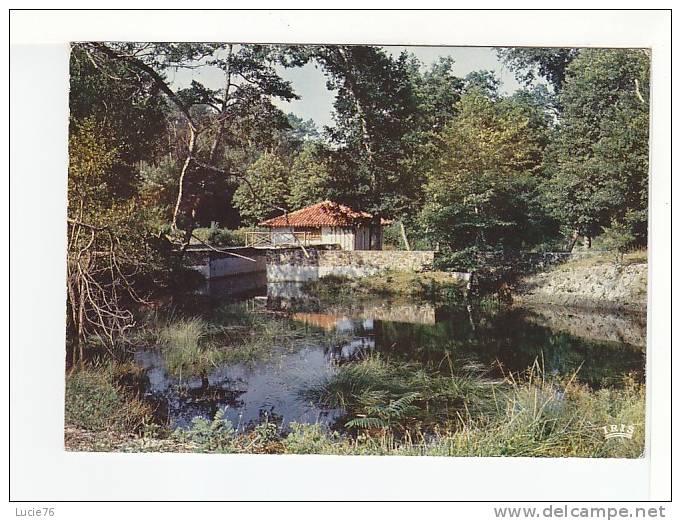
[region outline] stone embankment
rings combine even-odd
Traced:
[[[549,304],[602,309],[619,309],[628,311],[645,312],[647,305],[647,261],[617,263],[609,259],[593,257],[585,259],[570,261],[524,278],[519,285],[516,300],[525,303]]]

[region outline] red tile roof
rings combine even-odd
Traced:
[[[358,224],[370,222],[373,216],[366,212],[353,210],[352,208],[333,202],[327,200],[302,209],[261,222],[260,225],[270,227],[315,227],[330,226],[334,227],[350,226]],[[382,224],[387,224],[387,221],[382,220]]]

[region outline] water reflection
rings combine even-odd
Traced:
[[[167,372],[162,355],[154,350],[139,350],[136,355],[136,362],[147,371],[149,378],[148,396],[163,403],[164,420],[172,427],[184,427],[190,424],[194,417],[213,418],[219,409],[224,410],[226,418],[238,429],[246,430],[261,422],[266,418],[284,426],[293,421],[309,423],[331,423],[339,417],[342,411],[318,407],[304,400],[297,391],[303,386],[328,373],[331,368],[331,361],[336,355],[314,346],[310,346],[255,366],[237,365],[218,367],[205,378],[196,377],[182,378],[172,376]]]
[[[488,309],[472,306],[438,306],[425,301],[364,300],[330,306],[305,293],[300,283],[270,284],[260,297],[251,301],[251,307],[283,313],[309,331],[296,349],[279,351],[273,346],[273,356],[265,361],[249,365],[238,364],[218,367],[206,376],[181,379],[168,375],[160,352],[146,349],[137,353],[137,363],[147,370],[149,396],[159,400],[171,426],[185,426],[196,416],[212,418],[218,409],[224,409],[227,417],[240,429],[246,429],[267,417],[284,425],[292,421],[334,424],[342,415],[342,411],[325,409],[302,399],[300,390],[332,373],[336,367],[376,352],[385,358],[438,366],[446,359],[454,364],[472,362],[487,368],[491,376],[527,370],[537,359],[548,374],[569,375],[579,369],[579,379],[595,388],[620,385],[624,375],[632,374],[641,381],[644,377],[645,351],[645,317],[580,311],[564,308],[530,309],[512,308]]]

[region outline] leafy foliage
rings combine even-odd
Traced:
[[[225,410],[219,409],[212,420],[208,420],[202,417],[195,417],[192,421],[190,428],[186,429],[176,429],[173,434],[173,438],[179,441],[186,442],[190,442],[201,448],[202,451],[219,452],[233,452],[236,444],[236,430],[233,428],[232,423],[224,418]]]
[[[238,208],[245,224],[250,225],[255,225],[266,218],[281,213],[286,204],[288,171],[285,165],[278,156],[270,153],[264,153],[248,170],[244,180],[236,191],[233,199],[235,207]]]
[[[468,247],[498,246],[515,247],[537,240],[544,222],[536,197],[537,182],[548,125],[547,117],[531,99],[515,98],[496,100],[479,88],[474,88],[462,96],[458,106],[458,114],[441,133],[442,147],[438,161],[429,173],[426,189],[426,200],[421,216],[423,227],[428,229],[434,241],[439,241],[454,251]]]
[[[569,65],[564,87],[559,98],[564,109],[558,130],[546,155],[547,181],[542,185],[547,207],[562,224],[587,236],[595,236],[613,222],[627,223],[638,244],[645,245],[647,237],[647,214],[648,198],[649,58],[644,50],[606,50],[583,50]]]
[[[287,200],[289,206],[293,211],[327,199],[330,191],[332,182],[330,174],[328,161],[322,156],[318,147],[312,146],[306,146],[294,160],[289,176],[288,183],[289,192]]]
[[[570,64],[579,54],[580,50],[573,48],[501,48],[497,49],[497,55],[515,74],[518,81],[527,85],[532,83],[540,77],[545,78],[551,85],[556,93],[562,89],[567,73],[567,69]]]

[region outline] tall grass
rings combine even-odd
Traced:
[[[346,408],[352,418],[345,424],[359,433],[354,439],[325,440],[321,453],[450,455],[455,456],[640,457],[644,449],[645,397],[644,386],[628,380],[622,389],[604,389],[596,391],[578,382],[576,374],[566,379],[548,378],[537,363],[522,377],[508,377],[502,381],[490,381],[470,371],[455,372],[450,375],[434,374],[403,364],[389,363],[373,357],[361,362],[343,367],[325,383],[312,390],[312,394],[329,404]],[[290,437],[288,450],[306,452],[305,441],[311,437],[310,443],[320,444],[320,427],[297,425]],[[634,425],[634,434],[631,440],[606,439],[602,428],[612,425]]]
[[[560,380],[546,377],[537,366],[521,378],[511,378],[480,388],[476,383],[451,380],[456,383],[445,385],[439,376],[417,374],[409,378],[406,366],[398,366],[396,374],[387,363],[369,358],[356,369],[333,381],[336,398],[355,410],[355,419],[372,418],[380,421],[354,422],[352,435],[331,430],[320,424],[290,424],[290,432],[285,434],[273,424],[267,423],[248,433],[237,433],[221,416],[210,422],[199,420],[187,431],[178,431],[169,438],[116,437],[115,433],[141,431],[150,419],[150,410],[115,384],[114,372],[110,368],[76,372],[67,377],[66,424],[93,432],[98,443],[88,443],[84,450],[156,451],[381,455],[571,457],[608,457],[637,458],[644,453],[645,387],[630,380],[620,389],[593,390],[574,379]],[[415,420],[409,409],[417,400],[423,400],[418,406],[434,407],[434,397],[462,400],[465,405],[473,397],[483,402],[483,407],[454,407],[456,420],[428,426]],[[634,427],[633,439],[606,439],[602,428],[614,424]],[[395,428],[400,423],[408,425],[406,429]]]
[[[393,428],[400,431],[409,430],[413,427],[431,427],[436,424],[444,425],[459,418],[462,411],[473,408],[479,410],[486,406],[485,397],[491,393],[494,382],[482,376],[478,368],[470,365],[460,367],[456,372],[449,366],[447,372],[434,371],[417,364],[385,360],[376,355],[371,355],[360,361],[342,366],[325,381],[319,382],[303,391],[305,397],[327,406],[346,410],[351,419],[345,425],[351,428]]]
[[[153,423],[153,409],[130,392],[126,392],[119,382],[122,371],[114,363],[69,372],[66,377],[65,402],[65,424],[91,431],[107,431],[120,433],[141,432],[147,426]]]
[[[220,307],[208,316],[185,316],[172,311],[164,316],[154,315],[147,321],[144,334],[138,336],[142,343],[159,349],[163,355],[169,372],[179,377],[203,374],[222,364],[251,363],[268,359],[278,350],[296,348],[305,337],[304,326],[288,318],[265,312],[248,312],[242,305],[234,304]]]

